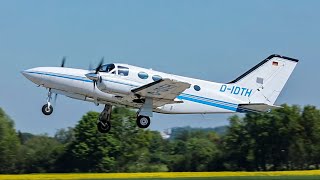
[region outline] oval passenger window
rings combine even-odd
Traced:
[[[155,81],[158,81],[162,79],[162,77],[158,75],[154,75],[153,77],[152,75],[152,79]]]
[[[148,78],[148,74],[144,72],[139,72],[138,74],[139,78],[143,79],[147,79]]]

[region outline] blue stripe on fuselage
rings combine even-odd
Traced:
[[[76,76],[75,76],[64,74],[51,73],[41,72],[28,71],[27,73],[33,74],[48,75],[46,76],[58,77],[67,79],[76,80],[87,82],[92,82],[92,80],[85,78],[87,79],[83,79],[86,77]]]
[[[190,98],[191,97],[182,96],[178,96],[179,99],[186,100],[198,103],[212,106],[220,108],[229,110],[233,111],[237,111],[237,107],[233,107],[222,104],[219,104],[212,102],[202,100]]]

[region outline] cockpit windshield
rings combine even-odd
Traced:
[[[98,70],[101,72],[107,72],[108,73],[112,71],[115,67],[115,65],[113,64],[108,64],[101,66],[102,67]]]

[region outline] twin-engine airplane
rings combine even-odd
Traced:
[[[110,121],[112,106],[122,105],[139,109],[137,113],[137,125],[141,128],[147,128],[150,124],[150,118],[154,112],[169,114],[196,114],[219,113],[250,112],[266,112],[278,107],[273,105],[298,62],[296,59],[278,55],[272,55],[267,58],[234,80],[228,83],[218,83],[175,75],[156,71],[126,64],[112,63],[114,64],[103,64],[103,58],[95,70],[88,70],[69,68],[64,68],[65,60],[64,58],[60,67],[39,67],[22,71],[22,74],[31,81],[38,85],[48,89],[48,95],[47,102],[42,108],[43,114],[49,115],[53,112],[53,108],[51,104],[52,93],[61,94],[71,98],[93,102],[96,104],[105,104],[105,108],[100,115],[97,125],[98,130],[102,133],[107,133],[111,127]]]

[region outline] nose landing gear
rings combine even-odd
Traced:
[[[46,104],[44,105],[43,105],[42,109],[42,113],[45,115],[51,115],[53,111],[53,107],[49,104],[50,105]]]
[[[45,115],[51,115],[53,111],[53,108],[50,102],[52,98],[51,93],[51,89],[49,89],[48,94],[47,100],[47,104],[43,105],[42,109],[42,113]]]

